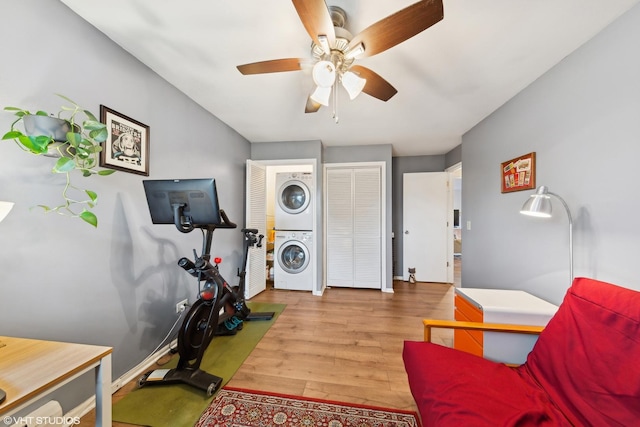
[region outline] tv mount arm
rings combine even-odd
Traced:
[[[220,224],[210,224],[202,227],[200,227],[207,231],[203,242],[202,257],[207,257],[207,260],[210,256],[210,251],[212,242],[213,232],[218,228],[223,228],[232,229],[237,228],[237,224],[230,221],[224,210],[220,209],[220,214],[222,221]]]
[[[184,209],[187,205],[184,203],[174,203],[172,205],[174,216],[174,223],[179,232],[186,233],[193,231],[196,226],[194,226],[190,217],[184,215]],[[212,231],[218,228],[237,228],[237,224],[230,221],[224,210],[220,209],[220,214],[222,221],[220,224],[209,224],[196,227]],[[211,233],[208,234],[207,241],[207,248],[210,248],[211,240]],[[208,250],[202,253],[208,254]]]
[[[176,227],[180,232],[185,233],[191,232],[195,228],[191,221],[191,217],[187,216],[184,216],[184,208],[187,205],[183,203],[173,203],[172,205],[174,216],[174,223]]]
[[[210,224],[195,226],[192,222],[191,217],[184,215],[185,203],[174,203],[172,205],[174,216],[174,224],[179,231],[183,233],[188,233],[192,231],[196,228],[200,228],[206,231],[203,242],[201,257],[209,259],[213,232],[217,228],[229,228],[227,229],[237,228],[237,224],[230,221],[224,210],[220,209],[220,215],[222,222],[218,224]]]
[[[210,224],[194,227],[189,220],[189,224],[191,227],[191,231],[195,228],[200,228],[203,232],[203,245],[201,254],[199,257],[195,249],[193,250],[195,263],[184,257],[178,261],[178,265],[195,277],[197,277],[199,282],[206,279],[217,281],[219,277],[217,270],[213,271],[213,266],[209,263],[213,232],[218,228],[225,228],[230,229],[237,228],[237,224],[230,221],[224,210],[220,209],[220,216],[223,221],[219,224]],[[259,244],[264,236],[260,236]],[[183,231],[180,227],[179,230],[185,233],[189,231]],[[245,255],[245,263],[246,261],[246,253]]]

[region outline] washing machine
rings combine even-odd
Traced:
[[[275,183],[277,203],[275,205],[275,230],[313,230],[314,189],[312,172],[287,172],[285,173],[277,173]]]
[[[300,290],[313,291],[313,266],[315,262],[313,258],[313,233],[309,231],[276,231],[274,247],[274,288],[279,289]]]

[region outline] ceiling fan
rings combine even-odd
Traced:
[[[344,87],[352,100],[361,92],[386,102],[397,93],[396,89],[383,78],[370,69],[354,63],[356,59],[373,56],[401,43],[423,31],[443,19],[443,7],[442,0],[423,0],[409,6],[379,21],[368,27],[354,37],[344,27],[346,20],[346,13],[341,8],[334,6],[327,7],[325,0],[291,0],[305,28],[312,39],[311,53],[315,62],[312,71],[312,75],[316,88],[308,97],[305,112],[310,113],[318,111],[322,105],[328,106],[332,94],[334,101],[334,117],[337,123],[337,114],[335,110],[338,82]],[[307,63],[309,59],[297,58],[284,58],[246,64],[237,66],[238,70],[244,75],[302,70],[303,64]]]

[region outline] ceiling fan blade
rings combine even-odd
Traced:
[[[443,7],[442,0],[422,0],[383,19],[366,28],[352,39],[347,48],[346,53],[355,48],[361,43],[364,47],[364,52],[357,57],[367,57],[375,55],[403,42],[428,28],[443,19]]]
[[[271,60],[246,64],[237,66],[237,68],[243,75],[256,74],[280,72],[293,71],[301,70],[301,63],[305,61],[304,59],[294,58],[287,58],[283,59]]]
[[[383,78],[373,71],[368,68],[358,65],[353,65],[349,70],[359,75],[359,77],[366,79],[366,83],[362,91],[367,94],[383,101],[387,101],[397,93],[397,90]]]
[[[306,106],[305,109],[305,113],[314,113],[318,111],[321,107],[321,104],[316,102],[309,96],[307,100]]]
[[[322,35],[326,36],[330,47],[334,45],[335,39],[335,32],[332,18],[324,0],[292,0],[301,21],[310,36],[317,46],[323,46],[321,40],[317,37]]]

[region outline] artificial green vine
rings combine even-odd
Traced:
[[[71,131],[66,134],[66,144],[55,147],[60,156],[52,169],[52,173],[66,174],[66,183],[62,192],[63,202],[57,206],[37,205],[47,212],[54,212],[60,214],[79,218],[96,227],[98,222],[96,215],[91,211],[97,204],[97,194],[90,190],[73,185],[71,179],[71,173],[76,169],[85,177],[96,175],[106,176],[116,172],[110,169],[95,170],[99,163],[99,154],[102,150],[101,144],[107,139],[108,133],[105,124],[99,122],[91,112],[80,107],[77,103],[62,95],[58,95],[72,105],[63,105],[58,113],[57,118],[64,120],[70,125]],[[3,136],[2,140],[13,139],[21,149],[35,155],[43,155],[50,151],[50,145],[55,142],[51,135],[29,135],[16,127],[28,115],[53,116],[43,111],[31,112],[21,108],[5,106],[4,110],[13,112],[17,118],[11,125],[11,129]],[[76,123],[82,119],[82,126]]]

